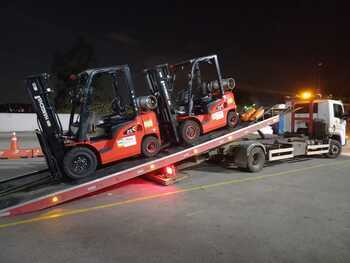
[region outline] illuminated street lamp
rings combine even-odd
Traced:
[[[321,72],[324,65],[325,64],[321,61],[320,60],[317,64],[317,72],[318,82],[317,84],[318,88],[320,94],[321,92]]]
[[[300,96],[303,100],[307,100],[311,98],[312,97],[312,93],[308,91],[303,91],[305,92],[302,92]]]

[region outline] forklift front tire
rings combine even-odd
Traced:
[[[93,151],[85,147],[77,147],[73,148],[65,154],[63,161],[63,168],[66,175],[70,178],[75,180],[85,178],[91,176],[96,171],[97,163],[97,157]]]
[[[160,150],[160,143],[158,138],[154,136],[148,136],[143,139],[141,147],[142,154],[146,157],[152,157],[158,154]]]
[[[180,126],[180,134],[182,139],[185,144],[191,144],[195,142],[198,138],[200,136],[201,130],[199,125],[196,121],[190,120],[185,120]]]
[[[230,128],[235,128],[239,123],[239,117],[237,112],[235,111],[229,111],[227,115],[227,126]]]

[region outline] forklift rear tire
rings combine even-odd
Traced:
[[[330,141],[330,145],[329,152],[325,155],[329,158],[336,158],[340,155],[342,150],[342,146],[340,142],[336,140],[331,139]]]
[[[249,153],[249,154],[247,158],[247,170],[250,172],[257,172],[262,170],[264,166],[265,162],[265,154],[262,148],[260,147],[254,147]]]
[[[91,176],[96,171],[97,163],[97,157],[93,151],[85,147],[76,147],[67,152],[63,160],[63,168],[66,175],[70,178],[75,180],[85,178]]]
[[[158,154],[160,150],[160,143],[158,138],[154,136],[148,136],[143,139],[141,147],[142,154],[147,157],[152,157]]]
[[[235,128],[239,123],[239,117],[237,112],[235,111],[229,111],[227,115],[227,126],[230,128]]]
[[[199,137],[201,133],[200,125],[195,121],[191,120],[185,120],[180,126],[180,134],[182,139],[185,144],[191,144],[195,142]]]

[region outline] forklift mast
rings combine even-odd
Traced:
[[[163,140],[168,141],[171,137],[170,141],[174,143],[179,143],[180,141],[177,124],[175,111],[169,94],[172,90],[172,83],[169,72],[168,65],[164,64],[151,69],[147,69],[144,71],[146,75],[145,75],[148,86],[151,92],[157,99],[158,106],[156,110],[160,127],[161,135]],[[171,134],[164,134],[165,132]]]
[[[62,174],[57,162],[62,161],[64,154],[64,150],[63,129],[53,104],[50,100],[49,95],[51,91],[48,85],[49,74],[44,73],[42,74],[30,76],[26,80],[26,86],[25,86],[31,100],[33,109],[37,116],[38,124],[40,131],[36,129],[36,134],[46,159],[48,165],[52,173],[53,177],[61,177]]]

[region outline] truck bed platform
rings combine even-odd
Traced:
[[[99,169],[94,176],[78,181],[65,181],[61,182],[53,181],[47,182],[29,187],[0,197],[0,217],[5,216],[16,215],[36,211],[63,203],[95,192],[133,178],[158,170],[162,168],[202,154],[248,135],[270,125],[277,123],[280,120],[278,115],[258,122],[241,125],[234,129],[222,129],[200,137],[197,143],[188,147],[181,146],[171,147],[164,150],[155,157],[151,158],[135,158],[127,159]],[[46,170],[42,173],[46,173],[49,178],[50,173]]]

